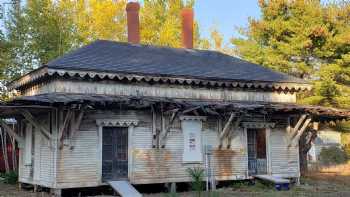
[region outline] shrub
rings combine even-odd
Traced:
[[[322,165],[331,165],[347,163],[346,162],[348,158],[346,152],[342,149],[338,147],[334,146],[332,147],[326,148],[322,148],[321,152],[320,153],[320,161]]]
[[[203,184],[204,172],[205,172],[204,169],[197,167],[193,168],[188,168],[187,171],[190,176],[192,180],[192,189],[197,192],[198,196],[199,197],[201,196],[201,193],[204,188]]]
[[[18,179],[18,174],[16,172],[12,171],[11,172],[5,173],[4,173],[0,175],[3,180],[2,181],[3,183],[10,184],[16,184]]]

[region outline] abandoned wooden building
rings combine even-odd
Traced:
[[[19,162],[19,182],[60,190],[65,188],[94,187],[102,185],[114,180],[126,180],[133,184],[166,183],[187,182],[191,180],[185,169],[199,166],[204,168],[210,162],[214,177],[216,181],[249,179],[258,174],[263,174],[296,179],[300,178],[298,141],[304,130],[313,122],[346,119],[350,113],[345,111],[314,106],[302,106],[296,104],[296,93],[311,90],[311,85],[306,81],[271,70],[219,52],[192,49],[193,13],[188,9],[183,10],[183,37],[184,49],[143,45],[139,44],[138,15],[138,3],[129,3],[127,7],[129,43],[99,40],[56,59],[12,82],[8,87],[19,92],[18,96],[0,106],[0,117],[5,118],[14,118],[18,121],[15,129],[2,125],[7,132],[16,139],[20,147]],[[208,162],[205,158],[209,151],[211,156]]]

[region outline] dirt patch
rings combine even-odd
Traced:
[[[45,192],[33,192],[33,190],[29,190],[23,189],[20,190],[18,186],[16,185],[11,185],[5,184],[0,182],[0,197],[38,197],[50,197],[49,193]]]

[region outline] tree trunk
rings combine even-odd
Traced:
[[[299,157],[300,171],[301,175],[305,175],[307,173],[308,169],[307,153],[307,151],[305,155],[304,146],[305,145],[303,141],[305,140],[300,140],[299,143]]]
[[[305,132],[300,136],[299,143],[299,158],[300,171],[301,175],[305,175],[308,171],[308,164],[307,155],[309,150],[311,149],[313,140],[317,137],[317,130],[311,129],[313,128],[309,128],[305,130]]]

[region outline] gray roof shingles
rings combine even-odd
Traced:
[[[242,81],[286,82],[293,83],[308,83],[304,80],[271,70],[262,66],[255,64],[218,52],[205,50],[183,49],[145,45],[135,45],[127,43],[117,42],[111,41],[99,40],[92,43],[56,59],[47,64],[48,68],[56,69],[94,71],[99,72],[121,73],[158,76],[180,77],[217,80]]]

